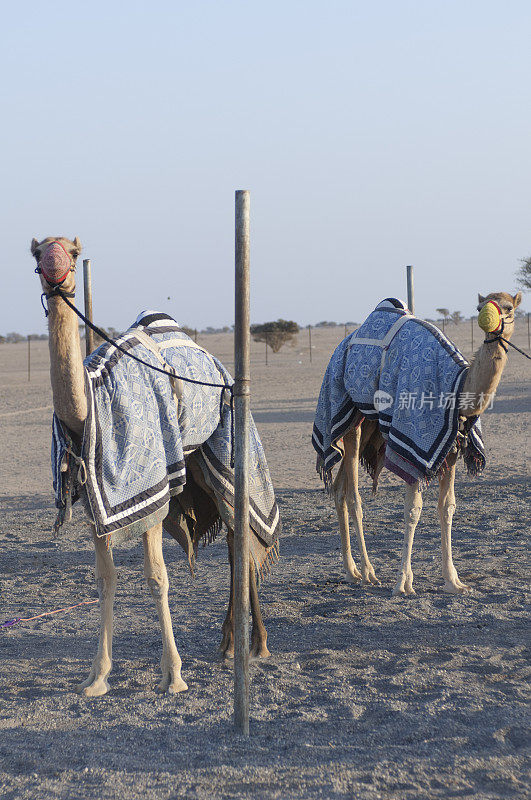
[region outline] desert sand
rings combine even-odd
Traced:
[[[228,566],[224,540],[200,550],[196,579],[190,579],[183,552],[168,538],[164,552],[170,579],[170,606],[188,692],[172,697],[155,694],[162,646],[154,604],[143,580],[141,541],[113,550],[119,571],[111,691],[102,698],[87,700],[75,694],[74,685],[86,676],[96,648],[99,620],[97,604],[0,630],[0,795],[7,800],[62,798],[306,798],[527,798],[526,781],[529,617],[526,592],[528,588],[530,365],[512,350],[494,406],[482,419],[488,458],[485,474],[472,480],[458,465],[457,512],[454,521],[454,559],[461,578],[473,588],[468,596],[443,595],[435,486],[429,487],[413,550],[416,598],[391,598],[402,546],[402,492],[401,482],[384,472],[378,496],[372,498],[368,476],[362,477],[367,546],[382,587],[353,586],[344,581],[333,502],[322,490],[310,441],[316,399],[328,358],[345,331],[341,328],[313,330],[310,364],[307,332],[265,362],[263,344],[252,345],[252,410],[264,444],[283,519],[279,562],[260,589],[272,657],[251,667],[251,737],[247,741],[232,730],[232,671],[221,663],[217,649],[228,593]],[[80,506],[75,509],[73,522],[54,540],[50,458],[51,402],[47,342],[32,343],[31,382],[27,376],[27,345],[0,345],[0,494],[1,510],[0,561],[2,620],[27,616],[95,598],[93,549]],[[211,334],[198,340],[232,369],[232,336]],[[447,327],[447,334],[470,356],[470,323]],[[513,341],[527,349],[527,322],[519,319]]]

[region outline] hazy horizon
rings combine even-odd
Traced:
[[[522,0],[506,2],[432,3],[271,2],[265,6],[239,2],[129,3],[126,10],[96,0],[87,8],[60,2],[6,8],[2,36],[5,123],[2,127],[4,250],[1,261],[4,286],[0,332],[43,333],[47,328],[39,299],[40,285],[29,250],[31,239],[51,235],[80,236],[86,257],[92,260],[95,322],[124,330],[144,307],[161,309],[192,328],[231,326],[234,316],[234,190],[251,190],[251,320],[256,323],[283,317],[305,325],[323,320],[361,322],[384,296],[406,297],[405,264],[414,264],[416,313],[435,319],[437,306],[474,314],[478,292],[515,291],[518,260],[531,254],[528,190],[531,174],[530,34],[531,7]]]

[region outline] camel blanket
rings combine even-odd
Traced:
[[[331,479],[331,468],[342,458],[342,449],[338,442],[352,425],[358,411],[367,419],[376,419],[385,442],[385,466],[408,483],[426,485],[439,470],[456,441],[460,427],[459,411],[463,406],[462,388],[468,371],[468,363],[454,345],[434,326],[412,316],[402,302],[393,298],[382,301],[357,330],[341,342],[332,356],[324,377],[317,405],[312,443],[317,453],[317,468],[328,486]],[[461,447],[468,471],[476,475],[484,469],[485,459],[479,418],[474,417],[467,420]]]
[[[85,360],[86,393],[88,400],[88,412],[80,454],[75,454],[63,427],[55,418],[53,429],[52,463],[57,506],[62,509],[68,501],[63,478],[70,458],[77,461],[77,479],[84,487],[89,514],[99,536],[107,535],[137,523],[134,532],[142,532],[166,516],[170,497],[181,493],[186,482],[185,457],[194,451],[207,483],[222,501],[224,523],[233,526],[234,471],[231,465],[232,445],[230,391],[182,381],[174,381],[126,356],[112,345],[105,343]],[[167,314],[144,311],[128,331],[116,340],[124,349],[160,369],[174,369],[176,375],[207,383],[232,386],[232,378],[219,361],[193,342]],[[279,513],[264,453],[255,425],[250,421],[250,528],[256,540],[255,560],[260,568],[270,548],[275,546],[280,530]]]

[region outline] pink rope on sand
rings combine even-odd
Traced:
[[[11,620],[7,620],[2,623],[0,627],[10,627],[21,622],[31,621],[46,616],[54,615],[62,612],[66,612],[81,606],[98,603],[100,600],[93,600],[91,601],[84,601],[68,607],[45,612],[39,614],[28,618],[15,618]]]

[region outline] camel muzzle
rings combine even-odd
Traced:
[[[487,333],[498,333],[503,331],[503,316],[500,306],[493,300],[489,300],[481,309],[477,320],[479,327]]]
[[[47,248],[40,260],[36,271],[42,273],[49,284],[53,286],[57,286],[63,283],[67,276],[74,268],[71,257],[59,242],[53,242]]]

